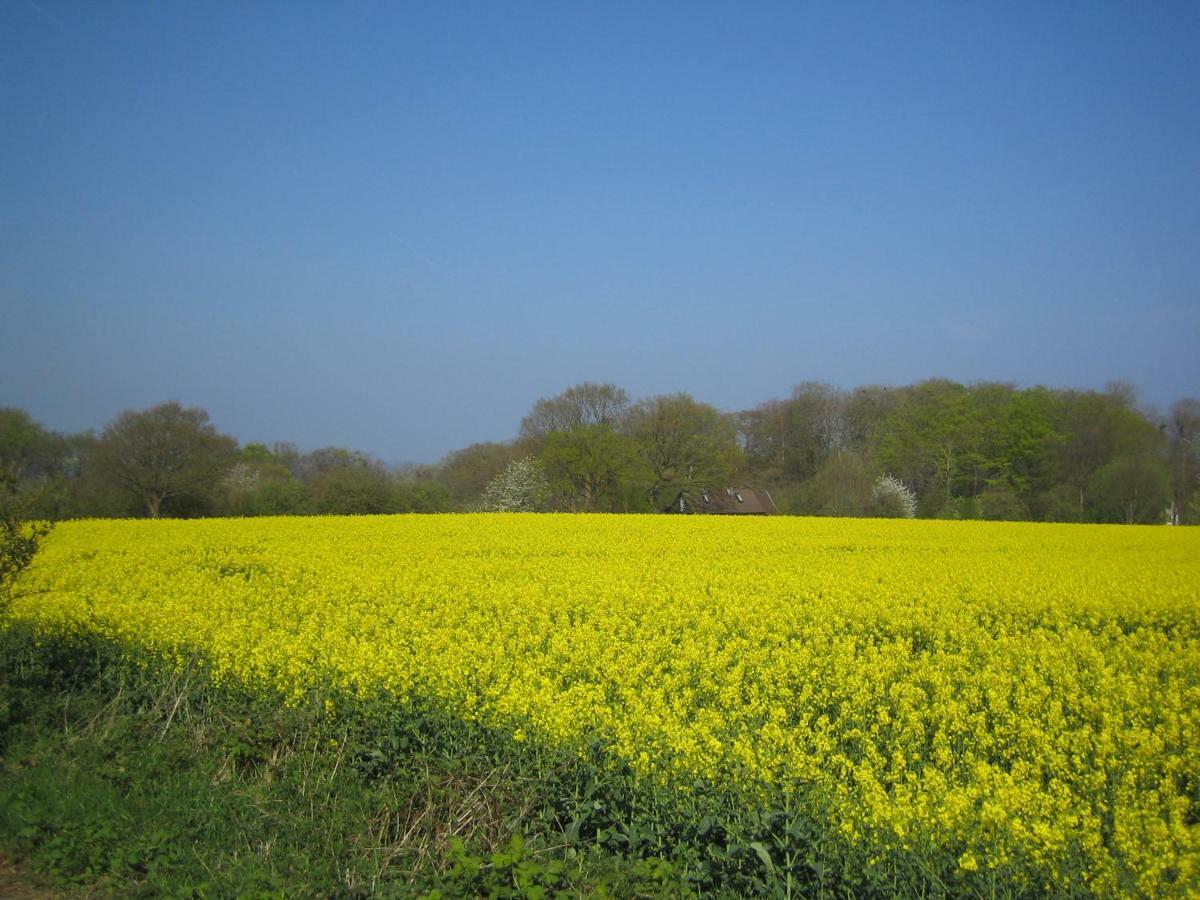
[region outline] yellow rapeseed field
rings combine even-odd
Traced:
[[[203,652],[217,675],[296,698],[315,692],[422,699],[523,741],[582,747],[589,742],[661,788],[685,791],[699,779],[762,803],[820,796],[829,831],[840,840],[892,854],[940,847],[965,871],[1001,866],[1029,873],[1028,889],[1053,891],[1079,870],[1095,892],[1186,893],[1200,886],[1200,529],[824,519],[533,515],[438,516],[180,521],[87,521],[59,525],[27,576],[13,615],[52,629],[77,625],[172,658]]]

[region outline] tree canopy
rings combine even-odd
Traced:
[[[165,502],[185,507],[189,504],[202,504],[233,463],[237,444],[234,438],[221,434],[210,424],[207,412],[199,408],[182,406],[176,402],[168,402],[143,411],[125,411],[103,431],[94,449],[93,463],[97,471],[144,507],[147,516],[159,517]]]
[[[602,512],[677,511],[679,496],[736,486],[769,489],[782,512],[816,515],[903,515],[913,503],[918,516],[1090,522],[1200,524],[1200,398],[1182,398],[1162,414],[1139,405],[1136,390],[1119,382],[1093,392],[933,379],[905,386],[865,386],[848,391],[820,382],[801,382],[786,397],[728,414],[683,392],[632,400],[625,390],[611,383],[583,382],[534,403],[513,440],[476,443],[449,454],[440,463],[394,469],[353,447],[328,446],[305,452],[288,443],[239,445],[210,422],[206,410],[173,402],[120,414],[99,434],[58,435],[18,408],[0,408],[0,490],[21,500],[36,517],[357,514],[467,510],[490,504],[519,477],[536,482],[537,509]]]

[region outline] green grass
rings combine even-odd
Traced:
[[[211,682],[200,659],[180,671],[89,635],[40,637],[14,624],[0,630],[0,852],[60,887],[80,886],[89,894],[129,897],[467,897],[1020,896],[994,872],[966,881],[952,860],[914,853],[894,858],[873,858],[871,847],[849,847],[816,821],[781,809],[757,809],[718,784],[698,783],[682,791],[649,784],[594,751],[591,759],[553,751],[418,705],[314,695],[298,706]],[[798,809],[813,809],[819,798],[800,798]]]
[[[0,635],[0,848],[23,865],[63,886],[80,885],[105,895],[172,897],[562,896],[672,897],[692,891],[677,864],[650,856],[613,854],[593,840],[568,839],[562,820],[562,791],[570,776],[563,768],[543,778],[491,757],[481,745],[450,754],[432,749],[431,723],[387,721],[386,713],[339,719],[326,717],[322,703],[296,709],[210,686],[199,674],[155,672],[120,662],[108,649],[86,641],[35,643],[31,635],[12,629]]]

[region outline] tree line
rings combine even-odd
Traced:
[[[781,512],[808,515],[914,515],[937,518],[1200,524],[1200,399],[1182,399],[1163,414],[1141,407],[1132,388],[1116,382],[1101,392],[934,380],[901,387],[870,386],[847,390],[816,382],[801,383],[786,397],[730,414],[681,392],[635,400],[616,384],[586,382],[534,403],[512,441],[473,444],[432,465],[392,468],[353,448],[327,447],[302,454],[292,443],[244,444],[217,430],[204,410],[173,402],[121,414],[98,433],[58,435],[17,408],[0,408],[0,499],[8,505],[19,502],[40,518],[400,513],[488,509],[643,512],[676,510],[682,497],[733,486],[769,489]]]

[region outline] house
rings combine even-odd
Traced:
[[[777,509],[768,491],[744,488],[727,488],[723,490],[706,490],[695,492],[682,492],[672,506],[672,511],[685,514],[751,515],[776,515]]]

